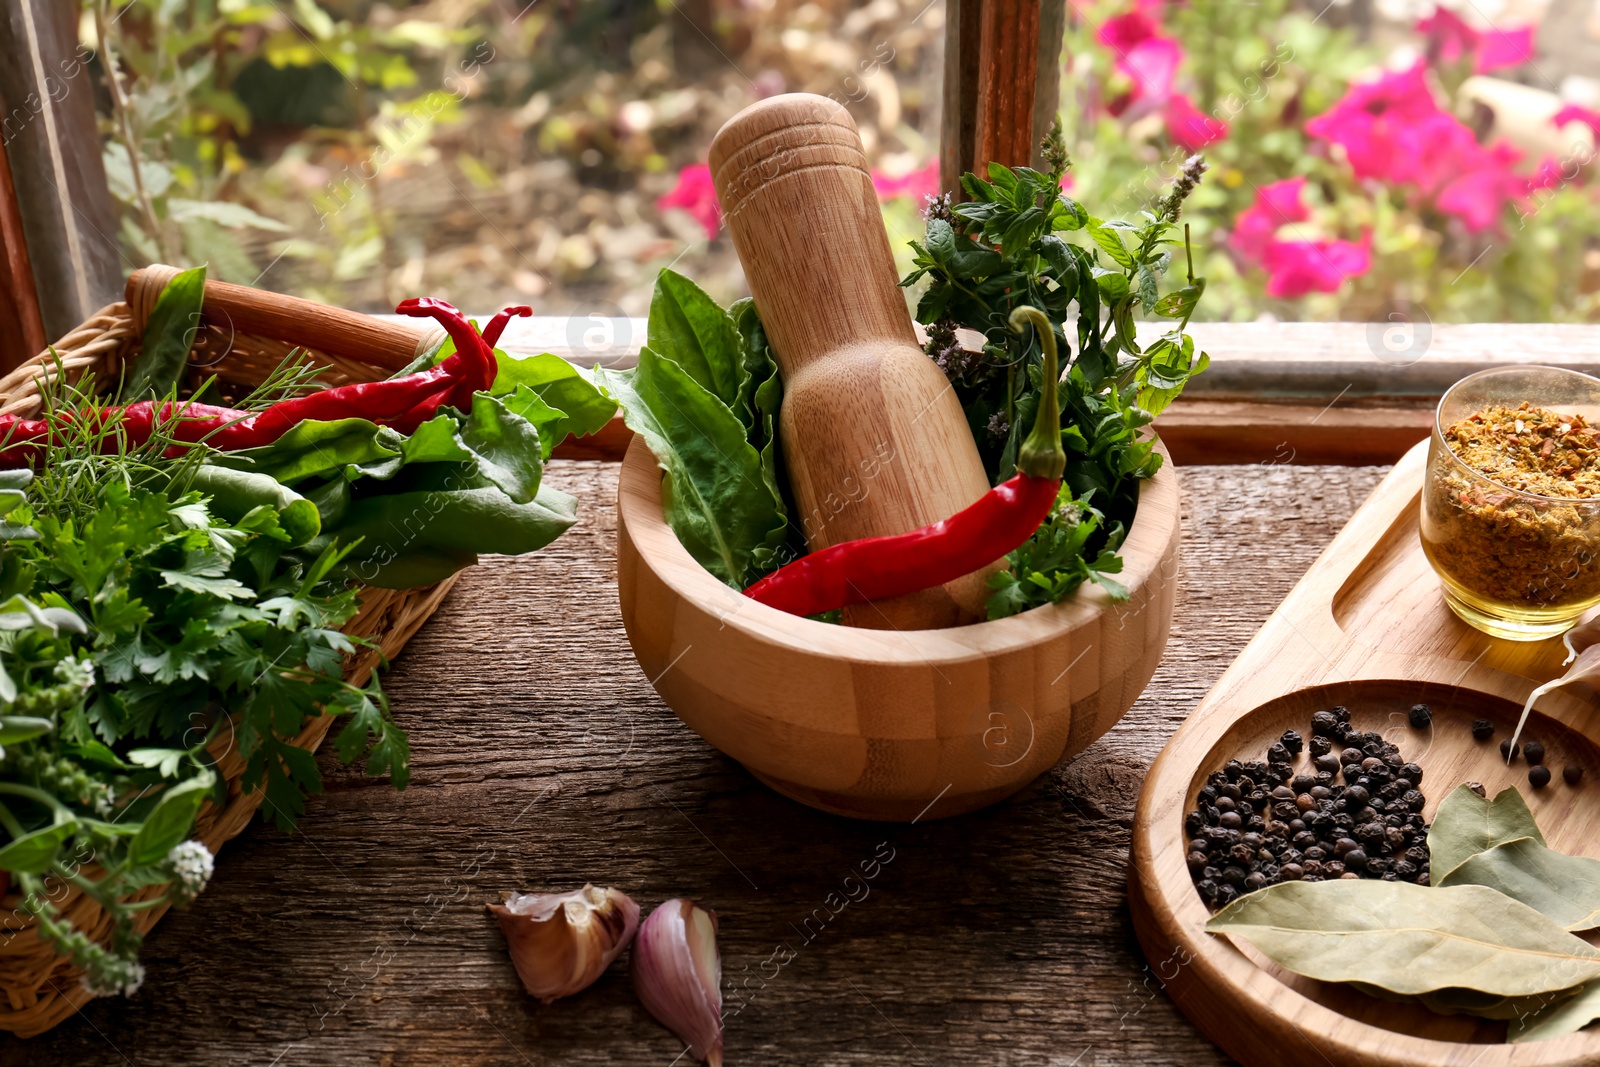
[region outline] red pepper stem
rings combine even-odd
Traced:
[[[1061,480],[1067,460],[1061,442],[1060,407],[1058,397],[1059,366],[1057,345],[1052,325],[1044,313],[1035,307],[1024,305],[1012,310],[1008,323],[1014,332],[1022,333],[1027,325],[1032,325],[1039,336],[1044,358],[1042,386],[1034,425],[1019,450],[1016,466],[1019,471],[1036,478]]]

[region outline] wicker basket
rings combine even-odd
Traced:
[[[374,380],[386,377],[443,336],[436,328],[425,333],[360,315],[238,286],[207,283],[204,319],[190,355],[193,379],[216,375],[223,390],[248,391],[297,346],[327,368],[320,377],[329,383]],[[135,273],[128,281],[126,301],[105,307],[53,346],[58,362],[45,353],[0,379],[0,412],[35,416],[40,406],[39,383],[60,373],[73,382],[92,372],[99,382],[116,381],[124,363],[137,358],[147,316],[176,269],[155,265]],[[15,894],[5,899],[0,942],[0,1028],[28,1038],[54,1027],[90,998],[79,981],[80,970],[38,937]],[[343,629],[376,645],[347,661],[345,675],[353,684],[365,683],[381,656],[392,659],[440,604],[455,577],[435,585],[403,591],[365,587],[360,594],[360,612]],[[225,805],[206,804],[199,813],[194,835],[213,851],[242,831],[262,801],[260,789],[245,795],[238,784],[245,762],[223,742],[212,750],[230,787]],[[59,911],[78,929],[103,942],[109,937],[111,922],[96,902],[70,887],[58,900]],[[333,719],[325,715],[309,723],[291,743],[310,751],[319,747]],[[146,933],[167,910],[165,904],[137,913],[136,926]],[[154,885],[128,898],[141,901],[161,895],[166,887]],[[91,867],[84,872],[92,879],[100,873]]]

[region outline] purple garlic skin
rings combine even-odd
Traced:
[[[721,975],[720,957],[716,942],[717,923],[715,913],[684,899],[671,899],[653,910],[640,928],[630,962],[637,995],[650,1013],[687,1043],[693,1055],[714,1067],[722,1067]]]
[[[527,992],[546,1004],[581,991],[593,983],[632,941],[638,929],[640,910],[634,901],[619,890],[585,885],[582,889],[566,894],[513,894],[503,903],[486,906],[497,918],[505,936],[513,964]]]

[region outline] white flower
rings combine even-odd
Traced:
[[[214,871],[214,859],[212,853],[200,841],[188,840],[173,847],[168,853],[167,863],[172,871],[175,895],[185,900],[193,899],[204,889]]]
[[[97,997],[118,995],[132,996],[139,990],[145,978],[145,968],[138,962],[106,954],[91,965],[81,978],[81,983],[86,991]]]
[[[74,685],[86,691],[93,686],[95,681],[95,671],[92,659],[86,657],[82,659],[67,658],[57,662],[53,672],[58,680]]]

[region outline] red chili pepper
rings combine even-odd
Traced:
[[[532,315],[529,306],[509,307],[495,316],[481,336],[453,305],[431,298],[409,299],[397,307],[398,314],[438,319],[455,342],[457,351],[437,366],[396,379],[344,385],[281,401],[255,413],[197,403],[164,401],[160,413],[163,428],[180,443],[204,443],[223,452],[271,444],[300,421],[362,418],[409,434],[447,405],[464,412],[470,409],[474,392],[490,390],[498,370],[493,348],[510,317]],[[0,467],[22,466],[37,453],[50,432],[47,420],[0,415]],[[117,418],[121,437],[134,446],[149,441],[157,421],[156,401],[142,401],[119,408],[101,409],[101,418]],[[176,454],[184,449],[174,445],[167,453]],[[114,436],[107,444],[115,448]]]
[[[1020,448],[1017,465],[1019,473],[955,515],[909,533],[843,542],[807,555],[752,584],[743,594],[761,603],[798,615],[813,615],[857,603],[900,596],[950,582],[1002,558],[1032,536],[1054,507],[1065,465],[1060,426],[1057,349],[1049,321],[1040,310],[1024,306],[1013,311],[1009,325],[1019,333],[1028,322],[1039,332],[1044,353],[1043,382],[1035,424]]]

